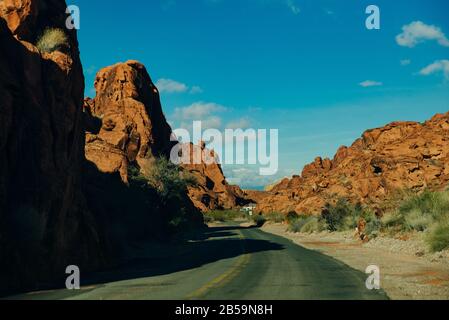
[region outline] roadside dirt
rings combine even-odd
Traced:
[[[383,237],[364,243],[356,240],[351,232],[303,234],[287,232],[285,224],[266,224],[261,230],[287,238],[306,248],[316,250],[333,257],[360,271],[364,272],[368,266],[375,265],[379,267],[381,272],[381,286],[391,299],[397,300],[422,299],[432,299],[445,300],[449,299],[449,251],[432,254],[428,253],[424,244],[418,235],[410,239],[404,240]]]

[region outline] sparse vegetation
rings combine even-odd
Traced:
[[[425,192],[408,196],[399,204],[399,208],[387,214],[382,220],[383,227],[387,230],[395,232],[404,232],[413,231],[422,232],[435,227],[433,226],[444,224],[449,218],[449,192],[435,192],[425,191]]]
[[[441,251],[449,248],[449,225],[448,223],[440,225],[436,225],[427,237],[426,241],[432,251],[435,252]]]
[[[290,223],[294,221],[299,218],[299,216],[296,212],[292,211],[287,214],[286,219],[287,223]]]
[[[246,217],[245,213],[240,212],[233,210],[212,210],[208,212],[207,211],[204,215],[206,223],[207,222],[221,222],[232,221],[238,218],[244,218]]]
[[[289,220],[289,230],[292,232],[308,233],[319,232],[327,230],[331,232],[353,230],[357,227],[358,222],[362,219],[367,222],[367,229],[366,231],[368,235],[377,235],[380,229],[381,223],[372,212],[364,208],[359,204],[353,205],[344,199],[339,199],[335,205],[327,204],[326,207],[321,216],[298,216]]]
[[[307,224],[308,220],[311,217],[307,216],[300,216],[295,219],[292,219],[289,223],[289,225],[288,230],[291,232],[299,233],[305,224]]]
[[[189,173],[184,171],[178,166],[172,163],[166,157],[161,157],[152,161],[148,161],[141,169],[142,174],[137,179],[144,180],[150,186],[156,190],[163,200],[167,202],[181,199],[184,197],[187,187],[198,184],[195,177]]]
[[[311,233],[324,231],[328,229],[328,227],[325,221],[322,217],[316,216],[310,216],[302,215],[304,216],[299,216],[295,219],[290,222],[288,230],[291,232],[300,233]]]
[[[374,214],[370,211],[365,209],[359,204],[353,205],[344,199],[339,199],[335,205],[327,204],[325,209],[322,214],[322,217],[325,221],[328,227],[329,231],[343,231],[352,230],[356,228],[359,220],[363,218],[367,223],[373,220],[377,219]]]
[[[265,217],[267,221],[270,221],[276,223],[281,223],[285,221],[286,219],[286,215],[283,214],[278,212],[271,212],[273,213],[266,214]]]
[[[306,223],[303,226],[300,231],[302,233],[308,233],[321,232],[327,230],[328,228],[324,220],[319,217],[310,217]]]
[[[187,188],[197,183],[195,178],[188,173],[183,171],[180,167],[173,164],[165,157],[161,157],[156,159],[150,159],[139,168],[132,166],[128,168],[129,179],[132,184],[137,185],[143,189],[148,189],[157,194],[160,204],[158,204],[164,211],[168,213],[166,217],[168,226],[172,229],[177,230],[181,229],[181,226],[188,226],[191,222],[189,216],[193,209],[187,199]]]
[[[43,33],[38,40],[36,46],[41,52],[45,52],[49,53],[69,47],[69,42],[68,38],[66,34],[62,29],[54,28],[47,28]]]
[[[408,232],[412,231],[423,232],[427,232],[426,241],[432,251],[440,251],[449,247],[449,191],[439,192],[426,191],[420,194],[415,194],[408,197],[400,204],[399,208],[386,216],[383,220],[383,226],[387,231],[394,232]]]
[[[389,211],[380,219],[370,210],[359,204],[353,205],[345,199],[340,199],[333,205],[327,204],[320,217],[310,216],[292,216],[288,219],[289,227],[289,231],[305,233],[319,232],[325,230],[332,232],[353,230],[358,226],[358,222],[363,220],[366,224],[364,234],[371,238],[375,238],[381,233],[396,235],[399,233],[416,232],[426,232],[426,241],[432,251],[440,251],[449,248],[449,191],[439,192],[426,191],[420,194],[412,193],[404,191],[402,200],[395,199],[395,206],[389,203]]]
[[[257,227],[262,227],[266,222],[266,218],[262,215],[255,215],[254,217],[253,215],[253,220],[255,223]]]

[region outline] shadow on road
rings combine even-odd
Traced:
[[[214,227],[206,229],[193,240],[187,240],[180,244],[142,244],[137,252],[132,257],[115,269],[96,273],[86,276],[82,284],[83,286],[155,276],[163,275],[195,268],[214,262],[225,259],[237,257],[246,253],[253,253],[272,250],[283,250],[284,246],[265,240],[240,239],[238,231],[246,228],[235,226],[227,226],[225,227]]]

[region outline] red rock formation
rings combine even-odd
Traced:
[[[244,194],[240,187],[228,184],[225,177],[221,166],[214,152],[206,148],[204,143],[200,143],[200,145],[186,144],[183,147],[183,152],[187,152],[190,156],[189,163],[182,164],[183,168],[191,173],[196,178],[197,182],[196,186],[189,187],[189,196],[195,206],[203,212],[219,209],[230,209],[242,205],[247,202]],[[192,160],[196,158],[200,160],[198,164]]]
[[[414,122],[394,122],[384,127],[366,131],[361,138],[355,141],[351,147],[341,147],[338,151],[333,160],[317,158],[313,163],[305,166],[301,176],[296,176],[291,179],[285,179],[277,185],[258,202],[258,209],[262,212],[278,211],[283,212],[294,211],[298,213],[319,213],[324,204],[335,201],[339,197],[343,197],[355,202],[359,202],[370,205],[375,205],[384,200],[398,189],[408,189],[419,191],[427,188],[434,189],[445,188],[449,181],[449,113],[434,116],[431,120],[422,124]]]
[[[151,80],[144,66],[137,61],[129,61],[99,70],[94,84],[98,95],[93,99],[86,99],[84,106],[87,117],[88,131],[86,135],[86,158],[94,163],[101,172],[108,173],[119,172],[123,181],[128,183],[128,164],[135,163],[142,168],[147,164],[147,160],[159,156],[169,157],[171,151],[176,142],[169,141],[173,133],[162,111],[158,91]],[[240,189],[227,183],[220,165],[216,163],[207,164],[203,162],[199,164],[182,166],[196,177],[198,186],[189,188],[188,194],[194,205],[202,211],[220,208],[230,208],[236,206],[239,200],[238,193]],[[211,153],[203,147],[193,146],[190,150],[191,154],[197,151],[204,160],[206,153]],[[92,123],[95,119],[99,120],[99,126]]]
[[[100,70],[96,77],[95,86],[97,94],[94,99],[86,99],[85,108],[89,114],[101,119],[101,127],[98,132],[88,132],[86,136],[86,158],[96,164],[99,170],[106,173],[120,172],[123,181],[127,182],[127,172],[128,164],[136,161],[140,166],[145,159],[161,155],[168,156],[173,143],[170,139],[172,132],[162,111],[158,92],[144,66],[136,61],[126,61]]]
[[[0,202],[0,290],[6,290],[8,286],[43,280],[47,274],[63,275],[66,266],[73,263],[83,266],[97,266],[103,260],[94,218],[86,207],[86,202],[82,192],[81,168],[84,162],[84,134],[82,124],[82,114],[84,79],[79,55],[76,31],[65,29],[66,7],[65,1],[55,0],[43,1],[33,0],[11,1],[0,1]],[[68,47],[49,53],[39,51],[34,44],[39,36],[47,27],[63,29],[68,38]]]

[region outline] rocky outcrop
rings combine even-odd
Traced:
[[[195,206],[203,212],[220,209],[231,209],[243,205],[248,202],[244,193],[238,186],[230,185],[227,182],[217,156],[213,150],[208,150],[203,142],[200,142],[199,145],[189,144],[184,144],[182,150],[190,155],[189,159],[182,164],[182,167],[193,175],[196,179],[197,185],[189,187],[189,196]],[[201,161],[193,161],[198,158]]]
[[[45,280],[49,277],[64,276],[66,265],[75,264],[87,268],[101,265],[103,261],[100,237],[98,233],[95,219],[86,205],[86,200],[82,192],[82,167],[84,163],[84,135],[82,123],[84,80],[78,49],[76,30],[65,30],[66,8],[65,1],[55,0],[42,1],[34,0],[10,1],[0,1],[0,210],[0,291]],[[51,52],[40,52],[34,44],[46,28],[61,28],[68,38],[66,47]]]
[[[128,183],[128,168],[130,164],[134,164],[138,167],[142,168],[148,165],[148,161],[157,157],[164,156],[168,158],[172,149],[177,143],[172,135],[172,131],[166,120],[161,107],[158,89],[154,85],[144,66],[136,61],[129,61],[99,70],[96,77],[95,86],[97,94],[94,99],[86,99],[84,104],[86,127],[86,158],[95,164],[100,171],[106,173],[113,173],[118,172],[124,182]],[[183,169],[189,171],[195,178],[198,184],[189,188],[188,195],[195,207],[204,212],[211,209],[235,207],[239,202],[238,187],[228,185],[218,162],[208,164],[202,162],[198,164],[191,164],[183,165]],[[190,145],[185,145],[188,149],[190,154],[199,153],[202,160],[210,152],[203,146]]]
[[[314,162],[304,167],[302,174],[289,179],[285,179],[275,186],[258,201],[258,210],[262,212],[285,212],[294,211],[298,213],[319,213],[324,205],[329,202],[333,202],[340,197],[346,198],[353,202],[358,202],[376,207],[380,203],[398,190],[407,189],[418,191],[428,188],[434,190],[445,188],[449,182],[449,113],[437,115],[425,123],[409,122],[395,122],[383,127],[367,131],[349,147],[341,147],[332,160],[328,159],[316,158]]]
[[[107,173],[120,172],[123,181],[127,182],[128,172],[127,173],[128,164],[135,162],[139,165],[149,158],[161,156],[168,156],[174,143],[170,141],[172,132],[162,111],[158,92],[144,66],[136,61],[129,61],[99,70],[95,80],[95,87],[97,94],[94,99],[85,99],[85,109],[87,113],[101,120],[101,127],[89,131],[86,136],[86,158],[95,163],[100,171]]]

